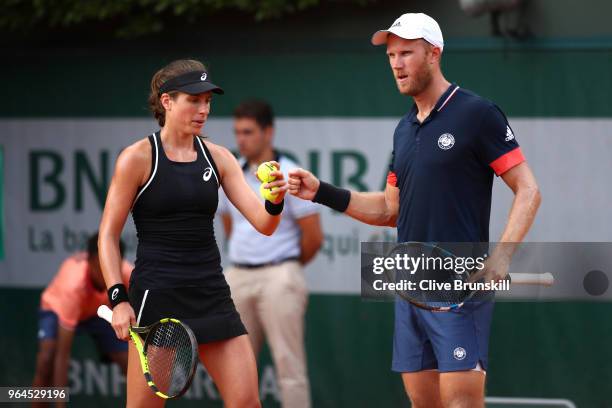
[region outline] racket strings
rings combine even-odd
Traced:
[[[187,331],[181,324],[169,321],[169,322],[160,324],[155,327],[147,339],[147,359],[149,363],[149,367],[152,378],[159,391],[169,396],[175,396],[182,392],[189,380],[192,369],[194,357],[194,352],[192,342]]]
[[[426,255],[431,262],[427,268],[411,269],[410,270],[393,268],[387,276],[388,282],[409,284],[412,286],[404,286],[403,289],[396,290],[396,293],[406,300],[434,308],[440,308],[451,307],[462,303],[470,295],[469,290],[457,289],[455,285],[456,281],[463,282],[467,281],[470,273],[458,273],[453,270],[444,267],[444,260],[449,257],[448,253],[437,248],[432,249],[422,245],[403,244],[395,247],[388,257],[394,258],[396,254],[401,256],[408,255],[416,258]],[[444,284],[451,285],[444,288]]]

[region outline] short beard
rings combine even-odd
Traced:
[[[400,88],[400,92],[404,95],[411,96],[415,96],[421,94],[424,90],[428,88],[432,80],[433,75],[426,62],[425,61],[420,70],[414,75],[414,79],[411,85],[407,90],[403,91]]]

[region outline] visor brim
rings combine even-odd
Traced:
[[[184,92],[191,95],[195,95],[211,91],[216,94],[223,95],[224,93],[223,89],[214,84],[210,82],[198,82],[186,85],[177,88],[176,91]]]

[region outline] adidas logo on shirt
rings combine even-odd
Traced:
[[[507,142],[513,140],[515,137],[512,131],[509,126],[507,126],[506,135],[505,141]]]

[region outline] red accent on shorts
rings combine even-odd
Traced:
[[[498,176],[502,175],[505,172],[526,160],[519,146],[509,152],[501,156],[492,162],[491,161],[490,166]]]
[[[395,173],[391,171],[389,171],[387,177],[387,183],[394,187],[397,187],[397,177]]]

